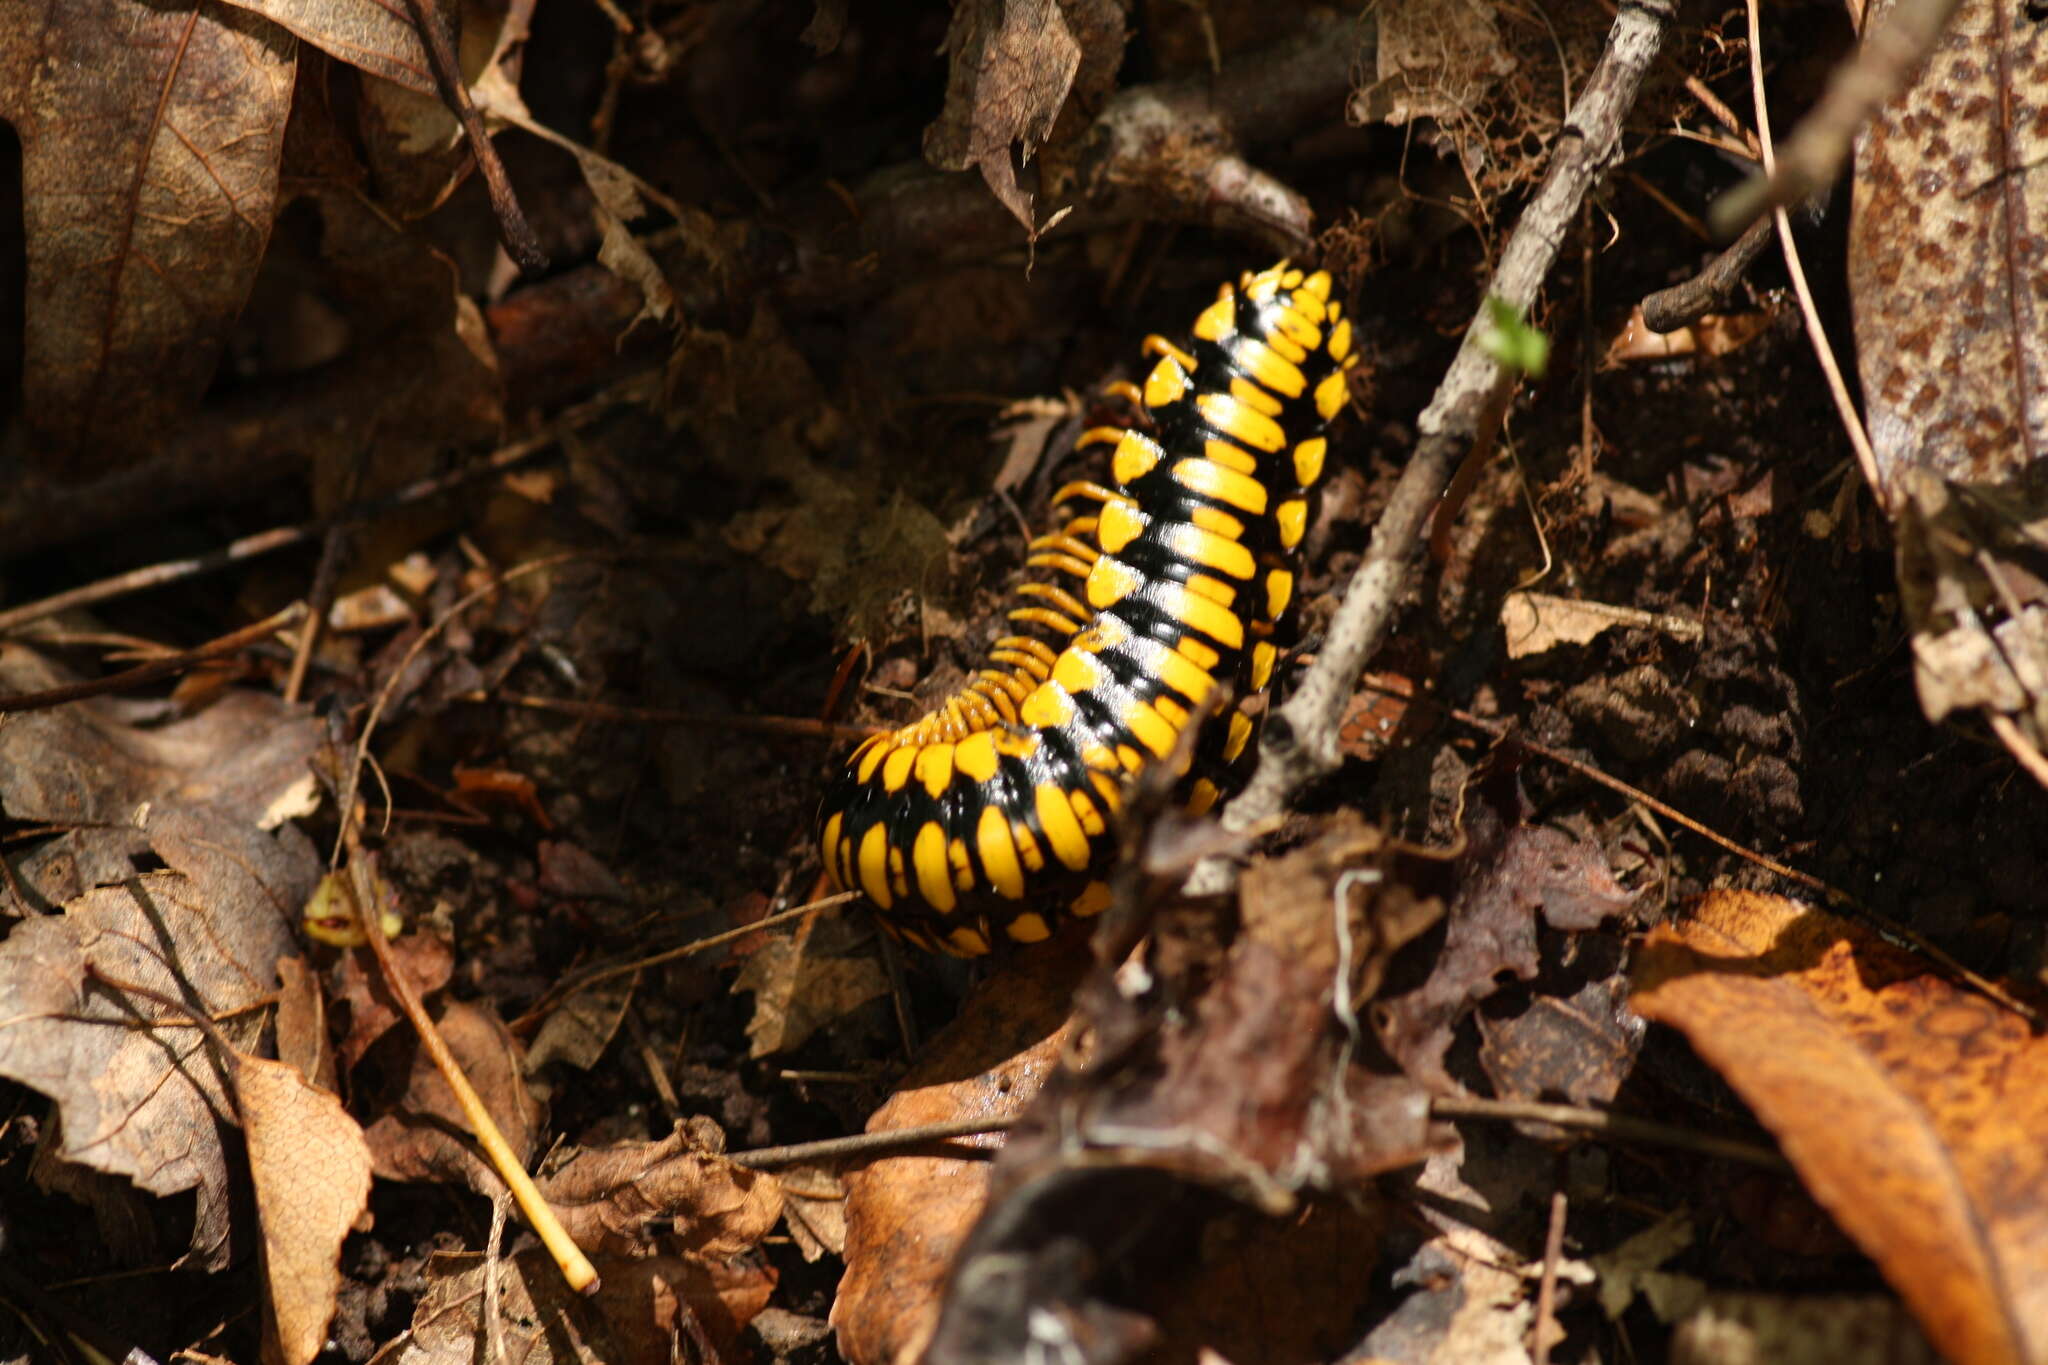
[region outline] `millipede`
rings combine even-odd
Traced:
[[[1325,429],[1348,402],[1347,372],[1357,363],[1351,325],[1331,296],[1331,276],[1282,264],[1222,286],[1183,344],[1153,334],[1143,348],[1158,360],[1141,385],[1113,385],[1145,414],[1137,425],[1088,430],[1079,445],[1111,444],[1110,482],[1068,482],[1052,499],[1071,513],[1059,530],[1031,541],[1026,564],[1041,576],[1020,585],[1008,633],[965,687],[915,721],[859,745],[822,799],[817,830],[823,864],[838,889],[863,892],[895,936],[926,949],[964,956],[987,954],[999,937],[1022,944],[1049,938],[1063,917],[1097,915],[1109,902],[1101,874],[1113,855],[1122,781],[1169,756],[1216,687],[1229,685],[1230,701],[1197,738],[1180,786],[1189,811],[1202,814],[1242,780],[1256,724],[1250,701],[1270,689],[1283,627],[1291,622],[1301,548],[1328,447]]]

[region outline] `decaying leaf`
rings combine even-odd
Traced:
[[[779,1183],[773,1176],[733,1165],[700,1134],[681,1127],[660,1142],[631,1142],[604,1149],[580,1151],[539,1184],[577,1244],[593,1255],[643,1255],[657,1233],[671,1249],[706,1261],[727,1261],[753,1248],[772,1230],[783,1209]],[[722,1134],[706,1119],[704,1123],[722,1150]]]
[[[2043,453],[2048,446],[2048,342],[2034,319],[2048,304],[2048,277],[2034,265],[2039,195],[2032,193],[2032,170],[2048,151],[2048,37],[2017,0],[1965,0],[1912,85],[1889,102],[1858,139],[1849,268],[1859,365],[1882,500],[1898,520],[1899,578],[1914,637],[1916,683],[1930,719],[1968,708],[1988,714],[2008,746],[2048,781],[2048,600],[2042,589]]]
[[[379,1115],[365,1128],[378,1176],[389,1179],[442,1181],[466,1184],[481,1193],[496,1195],[504,1186],[476,1148],[463,1112],[445,1078],[409,1029],[396,1028],[383,1038],[382,1055],[409,1059],[402,1094],[374,1106]],[[521,1049],[497,1015],[466,1001],[445,1001],[434,1019],[453,1056],[521,1160],[531,1159],[540,1129],[543,1108],[525,1084]]]
[[[830,1315],[841,1353],[852,1365],[890,1365],[919,1357],[937,1319],[939,1291],[959,1246],[981,1210],[988,1186],[988,1153],[1000,1139],[987,1137],[953,1141],[932,1152],[897,1155],[860,1165],[846,1175],[846,1270]],[[968,999],[957,1019],[928,1043],[919,1062],[867,1124],[870,1133],[973,1117],[1011,1117],[1036,1094],[1068,1041],[1067,1013],[1083,959],[1071,953],[1043,953],[996,978]]]
[[[528,1051],[525,1064],[530,1075],[554,1061],[585,1070],[596,1065],[621,1026],[639,980],[638,972],[601,979],[592,985],[572,992],[551,1009]]]
[[[930,164],[949,171],[978,166],[991,191],[1031,235],[1039,232],[1032,193],[1018,185],[1013,155],[1026,164],[1052,138],[1056,121],[1076,85],[1088,99],[1099,97],[1112,79],[1122,54],[1124,5],[1114,0],[969,0],[957,6],[945,40],[950,63],[946,107],[925,133],[924,157]]]
[[[2048,1168],[2038,1136],[2048,1124],[2048,1045],[2022,1018],[1936,974],[1928,965],[1849,922],[1791,901],[1754,894],[1710,893],[1678,927],[1659,928],[1637,959],[1634,1007],[1647,1018],[1676,1026],[1772,1130],[1813,1196],[1876,1262],[1918,1317],[1935,1346],[1952,1359],[1988,1362],[2048,1361]]]
[[[33,448],[51,467],[82,474],[133,452],[194,403],[212,375],[230,327],[249,295],[278,204],[278,174],[294,83],[297,47],[289,34],[256,15],[224,5],[63,5],[0,8],[0,112],[19,136],[29,295],[22,379],[25,415],[37,433]]]
[[[289,1064],[230,1052],[229,1059],[262,1233],[268,1327],[278,1359],[285,1365],[307,1365],[323,1348],[342,1278],[338,1261],[343,1240],[366,1208],[371,1181],[371,1158],[361,1130],[332,1093],[313,1087]]]
[[[374,1357],[373,1365],[471,1365],[479,1359],[500,1359],[516,1365],[671,1365],[705,1345],[722,1354],[732,1349],[741,1328],[764,1308],[776,1282],[772,1269],[742,1264],[712,1267],[673,1257],[597,1261],[602,1286],[591,1299],[570,1292],[543,1250],[536,1248],[497,1262],[475,1254],[437,1254],[427,1263],[428,1288],[417,1306],[411,1328]],[[497,1323],[486,1325],[486,1305],[496,1305]],[[486,1277],[495,1277],[496,1294],[486,1293]]]
[[[1523,591],[1510,593],[1503,599],[1500,615],[1510,659],[1543,653],[1564,644],[1585,644],[1615,626],[1657,630],[1681,640],[1696,641],[1702,635],[1699,621],[1621,606]]]
[[[0,732],[0,811],[13,819],[62,825],[126,825],[140,807],[204,803],[231,821],[254,828],[274,828],[287,818],[308,812],[317,795],[309,760],[321,738],[321,727],[308,708],[287,706],[271,693],[232,688],[199,714],[147,728],[148,707],[104,699],[12,716]],[[11,694],[39,691],[79,681],[77,676],[31,648],[0,644],[0,692]],[[58,901],[89,887],[91,855],[74,840],[63,846],[68,865],[46,856],[35,863],[37,890]]]
[[[888,991],[887,979],[873,953],[835,957],[816,950],[806,936],[775,937],[749,957],[733,988],[755,993],[755,1007],[747,1028],[751,1056],[758,1058],[800,1047],[815,1031]]]
[[[1395,0],[1378,8],[1377,81],[1373,89],[1356,97],[1358,104],[1387,102],[1383,120],[1397,126],[1422,117],[1447,122],[1471,120],[1476,106],[1492,85],[1516,69],[1516,62],[1502,41],[1492,9],[1477,0]]]
[[[199,1263],[219,1267],[227,1256],[229,1174],[220,1136],[232,1113],[207,1042],[183,1017],[139,994],[123,994],[122,983],[186,1002],[215,1019],[234,1046],[249,1047],[265,1017],[258,1007],[278,987],[277,962],[294,951],[293,918],[318,877],[318,857],[294,826],[270,835],[203,805],[168,805],[150,810],[140,832],[167,867],[89,889],[65,905],[63,914],[24,919],[0,945],[0,996],[10,1003],[0,1027],[0,1073],[52,1097],[62,1112],[61,1158],[128,1179],[154,1195],[199,1191],[192,1250]]]
[[[369,948],[353,951],[339,966],[340,987],[338,1001],[348,1008],[348,1030],[337,1049],[341,1069],[348,1072],[403,1017]],[[431,998],[449,982],[454,969],[454,954],[447,942],[432,932],[422,930],[391,941],[392,956],[420,998]]]
[[[1558,930],[1587,930],[1626,910],[1630,899],[1614,880],[1598,847],[1575,841],[1558,830],[1528,824],[1506,824],[1490,802],[1476,800],[1467,805],[1467,851],[1458,864],[1459,884],[1449,906],[1447,936],[1424,983],[1375,1003],[1370,1013],[1382,1043],[1407,1073],[1442,1094],[1456,1089],[1442,1063],[1458,1022],[1475,1003],[1493,994],[1504,971],[1528,981],[1541,969],[1537,935],[1539,920]]]
[[[1315,1191],[1358,1190],[1375,1174],[1422,1161],[1448,1139],[1429,1119],[1427,1096],[1416,1082],[1362,1066],[1357,1001],[1377,991],[1390,958],[1440,917],[1443,907],[1409,881],[1409,853],[1357,819],[1338,819],[1315,842],[1246,876],[1240,932],[1218,959],[1196,910],[1159,922],[1149,966],[1157,985],[1136,1001],[1117,991],[1089,990],[1085,1018],[1095,1055],[1056,1072],[996,1161],[988,1208],[958,1254],[927,1358],[936,1365],[1013,1356],[998,1345],[1032,1339],[1038,1326],[1090,1343],[1090,1360],[1126,1360],[1156,1338],[1234,1350],[1226,1292],[1241,1304],[1287,1302],[1288,1331],[1299,1341],[1334,1340],[1349,1327],[1357,1303],[1343,1292],[1292,1300],[1299,1271],[1256,1221],[1284,1213],[1338,1220],[1341,1240],[1370,1244],[1381,1216],[1369,1208],[1353,1219],[1315,1203]],[[1189,1253],[1234,1236],[1272,1249],[1242,1259]]]

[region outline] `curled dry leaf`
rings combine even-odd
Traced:
[[[1530,592],[1513,592],[1503,600],[1500,615],[1510,659],[1543,653],[1564,644],[1585,644],[1616,626],[1657,630],[1681,640],[1697,641],[1702,633],[1699,621],[1666,613],[1653,613],[1633,608]]]
[[[1217,961],[1198,915],[1162,917],[1150,966],[1157,986],[1138,1001],[1118,991],[1089,991],[1087,1018],[1095,1056],[1054,1076],[998,1158],[987,1210],[958,1256],[927,1358],[934,1363],[1016,1358],[1038,1323],[1061,1322],[1098,1363],[1126,1359],[1156,1338],[1234,1354],[1250,1346],[1238,1333],[1255,1304],[1283,1305],[1284,1333],[1261,1318],[1267,1336],[1330,1346],[1349,1327],[1373,1259],[1360,1251],[1345,1262],[1339,1291],[1303,1294],[1303,1260],[1321,1264],[1319,1228],[1347,1246],[1370,1246],[1383,1227],[1377,1209],[1356,1216],[1321,1207],[1272,1227],[1247,1213],[1297,1212],[1312,1190],[1359,1191],[1374,1173],[1421,1161],[1449,1138],[1429,1123],[1427,1097],[1415,1082],[1358,1065],[1359,1039],[1343,1023],[1355,1000],[1374,994],[1393,955],[1441,917],[1441,903],[1413,889],[1411,860],[1374,828],[1343,818],[1308,848],[1255,869],[1244,879],[1241,932]],[[1241,1256],[1222,1249],[1237,1238],[1261,1250]]]
[[[366,73],[425,95],[434,95],[437,88],[428,57],[404,4],[381,3],[377,0],[225,0],[230,4],[263,16],[332,57]]]
[[[294,83],[296,45],[287,33],[254,14],[220,5],[121,6],[117,21],[100,5],[0,7],[0,112],[20,138],[28,299],[22,379],[24,409],[46,467],[85,474],[88,460],[101,468],[159,438],[167,422],[194,403],[213,373],[229,329],[249,295],[278,204],[279,167]]]
[[[1123,5],[1114,0],[970,0],[956,7],[946,38],[950,67],[945,109],[925,133],[924,152],[927,162],[946,171],[978,166],[991,191],[1032,236],[1039,231],[1031,193],[1018,184],[1012,156],[1026,164],[1053,136],[1057,120],[1086,64],[1089,79],[1083,83],[1083,95],[1099,95],[1112,81],[1123,50]]]
[[[1723,891],[1706,897],[1683,924],[1657,929],[1636,960],[1634,1006],[1644,1017],[1679,1028],[1776,1136],[1810,1192],[1877,1263],[1946,1357],[1975,1362],[2048,1361],[2048,1162],[2039,1135],[2048,1128],[2048,1040],[2034,1036],[2025,1020],[1938,976],[1927,964],[1849,922],[1788,900]]]
[[[218,1268],[228,1253],[229,1177],[220,1134],[233,1115],[205,1039],[183,1018],[142,995],[123,995],[122,982],[185,1002],[215,1018],[233,1046],[249,1047],[263,1026],[262,1002],[277,988],[277,961],[294,949],[293,916],[318,879],[318,857],[294,826],[269,835],[203,806],[168,806],[152,810],[141,832],[166,868],[90,889],[65,905],[63,914],[25,919],[0,944],[0,996],[10,1003],[0,1027],[0,1073],[50,1096],[61,1110],[61,1158],[127,1179],[154,1195],[199,1191],[192,1250],[199,1263]]]
[[[277,1359],[285,1365],[308,1365],[323,1348],[341,1280],[339,1258],[342,1242],[366,1208],[371,1179],[371,1158],[361,1130],[332,1093],[312,1087],[292,1065],[231,1052],[229,1059],[261,1228],[269,1330]]]
[[[292,956],[279,960],[280,991],[274,1026],[278,1060],[293,1068],[310,1084],[332,1093],[338,1093],[335,1061],[327,1029],[325,1001],[318,978],[302,956]]]
[[[988,1183],[988,1152],[1001,1140],[993,1136],[949,1142],[928,1151],[885,1156],[847,1173],[845,1271],[830,1315],[841,1354],[853,1365],[891,1365],[918,1359],[937,1319],[940,1290],[955,1254],[982,1208]],[[1086,962],[1082,954],[1049,950],[1020,960],[971,996],[954,1022],[934,1038],[891,1098],[868,1120],[869,1133],[975,1117],[1011,1117],[1037,1094],[1069,1039],[1067,1016],[1073,988]]]
[[[580,1151],[538,1184],[576,1243],[591,1254],[627,1257],[646,1253],[657,1235],[674,1230],[661,1244],[706,1262],[724,1262],[750,1250],[772,1231],[782,1213],[783,1196],[774,1176],[735,1165],[680,1125],[669,1137],[657,1142],[630,1142],[603,1149]]]
[[[445,1078],[408,1028],[388,1031],[379,1053],[403,1066],[409,1058],[403,1094],[375,1107],[380,1113],[365,1129],[378,1176],[388,1179],[442,1181],[462,1184],[493,1197],[504,1189],[501,1180],[478,1153],[463,1112]],[[542,1107],[525,1084],[520,1046],[496,1014],[466,1001],[447,1001],[434,1019],[454,1058],[522,1161],[531,1159],[541,1124]]]

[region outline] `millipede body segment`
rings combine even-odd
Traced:
[[[1351,325],[1331,297],[1331,277],[1282,264],[1222,288],[1184,346],[1153,335],[1144,346],[1159,359],[1142,386],[1126,386],[1153,418],[1153,430],[1097,428],[1082,443],[1113,443],[1110,484],[1071,482],[1054,499],[1077,510],[1059,531],[1033,541],[1028,563],[1045,577],[1022,585],[1010,617],[1020,631],[997,640],[987,665],[962,690],[915,722],[864,742],[850,757],[820,805],[819,837],[824,866],[839,888],[864,892],[896,935],[928,949],[969,956],[988,952],[998,936],[1025,943],[1047,938],[1062,915],[1092,916],[1108,903],[1101,872],[1114,853],[1113,822],[1124,777],[1168,756],[1215,687],[1230,684],[1233,703],[1199,738],[1184,786],[1188,808],[1200,814],[1240,780],[1255,725],[1244,704],[1270,687],[1281,624],[1290,620],[1302,541],[1328,448],[1323,429],[1347,403],[1346,371],[1356,364]]]

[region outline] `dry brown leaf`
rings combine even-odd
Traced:
[[[476,1254],[437,1254],[427,1262],[428,1287],[416,1308],[411,1329],[373,1357],[373,1365],[472,1365],[479,1360],[503,1361],[510,1365],[671,1365],[674,1360],[697,1358],[698,1331],[719,1354],[732,1351],[741,1328],[765,1307],[776,1281],[772,1270],[743,1264],[709,1267],[672,1257],[596,1262],[602,1285],[592,1299],[571,1293],[544,1252],[536,1248],[495,1264]],[[498,1324],[494,1333],[485,1330],[486,1276],[496,1274]]]
[[[0,112],[20,138],[28,300],[22,377],[24,414],[37,435],[32,449],[52,468],[79,473],[110,464],[157,438],[166,423],[193,404],[213,373],[230,327],[249,295],[278,204],[278,173],[294,82],[295,44],[288,34],[258,16],[218,5],[73,4],[0,8]]]
[[[1445,941],[1430,974],[1420,986],[1374,1003],[1370,1014],[1382,1043],[1408,1074],[1439,1094],[1457,1090],[1442,1063],[1458,1022],[1471,1007],[1494,993],[1504,971],[1530,981],[1541,968],[1537,939],[1538,918],[1559,930],[1585,930],[1626,911],[1630,899],[1614,880],[1599,849],[1551,828],[1522,824],[1506,825],[1491,803],[1475,800],[1468,806],[1466,851],[1457,868],[1459,884],[1452,898]]]
[[[0,732],[0,810],[13,819],[58,824],[126,824],[143,803],[203,803],[245,824],[267,829],[309,810],[316,789],[308,761],[322,738],[322,728],[307,707],[288,706],[268,692],[232,688],[201,713],[145,729],[138,722],[151,718],[146,709],[109,698],[14,715]],[[33,692],[79,681],[78,676],[24,645],[0,644],[0,693]]]
[[[380,1115],[365,1128],[377,1174],[380,1178],[461,1183],[492,1197],[503,1191],[503,1183],[479,1153],[455,1095],[425,1049],[408,1030],[395,1029],[387,1033],[383,1046],[411,1060],[403,1095],[371,1107]],[[444,1041],[514,1152],[525,1162],[532,1157],[542,1118],[542,1107],[525,1084],[520,1047],[497,1015],[466,1001],[445,1001],[435,1020]]]
[[[339,964],[339,1002],[348,1009],[348,1031],[337,1050],[341,1069],[347,1073],[403,1016],[369,948],[353,951]],[[392,953],[417,995],[424,1000],[434,997],[447,983],[454,972],[454,951],[439,936],[425,929],[391,940]]]
[[[1677,639],[1695,641],[1701,637],[1701,623],[1680,616],[1532,592],[1512,592],[1503,599],[1500,615],[1510,659],[1544,653],[1563,644],[1586,644],[1615,626],[1657,630]]]
[[[1697,355],[1712,358],[1732,353],[1765,333],[1775,318],[1771,311],[1739,314],[1705,313],[1689,324],[1669,333],[1654,332],[1646,323],[1641,305],[1636,305],[1624,327],[1610,341],[1603,354],[1599,369],[1612,370],[1631,364],[1653,363]]]
[[[981,1211],[989,1180],[986,1153],[1000,1142],[993,1136],[947,1143],[934,1154],[899,1155],[868,1162],[846,1174],[846,1270],[830,1315],[841,1354],[853,1365],[890,1365],[917,1359],[937,1319],[940,1289],[956,1252]],[[1049,950],[1018,961],[971,996],[954,1022],[930,1041],[919,1061],[866,1127],[873,1133],[973,1117],[1012,1117],[1039,1091],[1067,1040],[1069,1000],[1085,960],[1077,953]]]
[[[2048,1169],[2039,1135],[2048,1129],[2048,1039],[2035,1037],[2024,1019],[1938,976],[1928,965],[1850,922],[1788,900],[1721,891],[1706,897],[1684,923],[1656,930],[1636,960],[1634,1007],[1645,1017],[1678,1027],[1772,1130],[1813,1196],[1880,1266],[1944,1355],[1974,1362],[2048,1362]]]
[[[569,994],[549,1012],[526,1055],[526,1067],[530,1076],[554,1061],[586,1071],[597,1064],[623,1022],[639,979],[639,972],[606,978]]]
[[[224,0],[230,4],[261,15],[329,55],[368,74],[432,97],[437,88],[426,51],[403,3],[382,3],[378,0]]]
[[[777,937],[749,957],[733,988],[755,993],[755,1008],[747,1027],[751,1057],[759,1058],[795,1049],[819,1029],[888,991],[887,979],[874,955],[829,956],[811,950],[807,941],[796,937]]]
[[[2048,305],[2048,280],[2033,264],[2030,171],[2048,155],[2048,37],[2019,0],[1964,0],[1913,85],[1889,102],[1858,139],[1848,264],[1858,355],[1872,442],[1885,492],[1897,496],[1899,474],[1909,467],[1972,483],[2002,483],[2040,458],[2048,441],[2048,410],[2036,397],[2048,384],[2048,336],[2031,320]],[[1873,4],[1869,24],[1880,25],[1891,4]]]
[[[1124,5],[1112,0],[971,0],[956,6],[945,44],[950,60],[945,108],[924,134],[926,162],[945,171],[978,166],[991,191],[1033,237],[1042,229],[1034,214],[1033,195],[1018,184],[1012,153],[1027,165],[1051,137],[1071,91],[1088,103],[1106,92],[1122,54]]]
[[[281,959],[277,966],[280,980],[279,1000],[274,1023],[278,1060],[293,1068],[310,1084],[332,1093],[338,1093],[335,1061],[326,1025],[325,999],[317,976],[300,955]]]
[[[1858,138],[1849,267],[1859,366],[1880,490],[1898,522],[1899,576],[1914,643],[1916,681],[1924,710],[1936,721],[1955,709],[1979,709],[2038,779],[2048,784],[2048,672],[2047,507],[2038,488],[2038,468],[2048,448],[2048,342],[2036,320],[2048,305],[2048,277],[2035,264],[2038,208],[2032,173],[2048,153],[2048,35],[2018,0],[1964,0],[1915,81],[1887,104]],[[1890,5],[1878,4],[1871,21],[1880,25]]]
[[[371,1159],[362,1131],[333,1094],[313,1087],[290,1065],[231,1052],[229,1058],[261,1227],[270,1343],[283,1365],[307,1365],[323,1348],[341,1280],[339,1258],[342,1242],[366,1208],[371,1180]]]
[[[724,1262],[751,1250],[771,1231],[782,1213],[782,1194],[775,1176],[737,1166],[680,1126],[669,1137],[657,1142],[626,1142],[609,1148],[580,1151],[538,1184],[576,1243],[590,1253],[628,1257],[646,1253],[656,1235],[675,1229],[661,1244],[698,1259]],[[712,1124],[710,1135],[722,1142],[722,1135]]]
[[[294,950],[294,915],[318,879],[318,857],[294,826],[269,835],[201,806],[153,808],[141,832],[168,868],[86,891],[56,915],[23,919],[0,945],[0,998],[9,1002],[0,1026],[0,1072],[53,1098],[62,1112],[60,1158],[116,1175],[157,1196],[198,1189],[192,1251],[199,1263],[218,1268],[228,1256],[229,1176],[220,1135],[232,1112],[206,1041],[185,1019],[146,998],[123,996],[117,983],[128,983],[206,1011],[235,1046],[252,1046],[265,1018],[258,1006],[277,986],[277,961]]]

